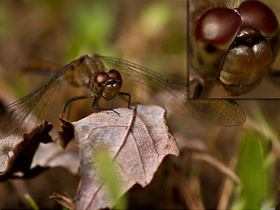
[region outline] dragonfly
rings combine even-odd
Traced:
[[[97,53],[92,55],[84,55],[63,67],[52,77],[44,84],[23,98],[14,102],[0,110],[0,155],[5,154],[14,147],[16,143],[15,139],[36,125],[47,110],[53,110],[55,106],[55,101],[51,101],[50,97],[54,96],[53,91],[60,83],[65,82],[69,85],[75,87],[82,87],[87,90],[89,94],[69,99],[69,102],[83,98],[93,98],[93,108],[96,107],[98,100],[102,98],[109,101],[121,94],[128,96],[130,101],[130,90],[132,99],[137,98],[142,103],[151,103],[165,107],[168,112],[175,112],[187,118],[192,118],[213,124],[225,126],[233,126],[242,125],[245,121],[245,115],[242,109],[238,104],[231,100],[188,100],[188,95],[185,83],[169,79],[153,71],[129,61],[118,58],[102,56]],[[121,92],[122,86],[127,87],[127,92]],[[133,88],[138,91],[132,93]]]
[[[238,96],[249,93],[259,86],[261,81],[268,76],[279,76],[279,71],[272,70],[271,65],[275,60],[279,52],[280,46],[280,35],[278,19],[273,11],[265,4],[259,1],[251,0],[241,2],[237,1],[233,2],[230,9],[228,6],[217,3],[217,6],[213,7],[208,5],[207,9],[200,6],[200,10],[202,14],[192,14],[199,16],[194,21],[190,34],[190,41],[191,65],[193,70],[196,74],[193,81],[199,81],[194,92],[194,97],[208,97],[209,91],[216,81],[221,84],[226,93],[230,96]]]

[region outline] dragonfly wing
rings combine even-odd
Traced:
[[[22,133],[28,132],[31,129],[36,125],[43,120],[49,120],[61,113],[63,109],[63,105],[57,101],[62,100],[62,97],[56,97],[62,86],[61,77],[66,75],[68,69],[72,67],[76,63],[80,60],[75,60],[63,68],[42,86],[38,88],[34,91],[25,97],[19,100],[14,102],[6,107],[0,109],[0,155],[4,154],[12,149],[18,142],[22,140]]]
[[[120,72],[123,78],[123,86],[129,87],[129,92],[132,96],[132,100],[143,103],[153,103],[165,107],[170,112],[175,112],[190,118],[190,117],[208,123],[219,125],[231,126],[242,125],[245,121],[245,114],[239,105],[233,101],[225,100],[197,100],[187,99],[186,85],[180,82],[176,82],[154,72],[148,69],[128,61],[116,58],[100,56],[104,61],[108,69],[114,68]],[[137,97],[133,96],[137,95]]]
[[[22,133],[27,132],[43,120],[47,120],[51,118],[50,114],[54,112],[54,108],[53,104],[54,100],[59,100],[55,97],[59,91],[61,87],[59,81],[55,81],[47,86],[43,86],[39,88],[27,96],[17,101],[16,101],[0,110],[0,155],[9,151],[18,143],[22,140]]]

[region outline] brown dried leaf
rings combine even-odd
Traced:
[[[60,146],[64,149],[65,149],[70,141],[74,136],[74,132],[73,125],[72,126],[71,122],[67,121],[68,120],[63,119],[63,114],[60,114],[59,118],[62,123],[61,125],[62,129],[62,131],[59,131],[60,142]]]
[[[175,139],[170,132],[165,119],[165,110],[158,106],[142,106],[138,105],[136,112],[131,109],[116,109],[117,114],[112,111],[101,112],[93,114],[77,122],[73,123],[77,142],[80,148],[81,160],[81,178],[75,201],[75,209],[98,209],[107,207],[112,208],[116,201],[112,201],[103,179],[99,175],[99,170],[94,155],[98,149],[106,149],[109,153],[115,168],[120,191],[117,197],[120,197],[134,185],[138,183],[143,187],[149,184],[152,179],[154,174],[165,156],[169,154],[178,155],[179,153]]]
[[[33,176],[46,169],[42,167],[38,166],[32,169],[29,168],[31,164],[35,153],[40,143],[47,143],[52,142],[52,138],[48,134],[50,130],[54,127],[48,122],[45,121],[41,124],[40,124],[27,133],[23,133],[23,140],[14,147],[12,151],[8,152],[6,155],[2,155],[0,162],[1,162],[0,169],[1,169],[0,174],[0,180],[4,180],[8,178],[15,177],[15,172],[21,172],[23,173],[22,177],[29,177]]]

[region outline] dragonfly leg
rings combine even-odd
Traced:
[[[92,109],[97,110],[110,110],[114,112],[119,115],[119,113],[113,109],[109,109],[98,107],[97,104],[99,98],[97,97],[95,97],[92,105]]]
[[[276,77],[280,77],[280,70],[271,70],[270,72],[271,76]]]
[[[204,84],[204,80],[200,77],[198,75],[194,75],[189,78],[189,83],[193,85],[191,86],[195,86],[193,93],[192,99],[200,98],[203,88]]]
[[[193,99],[202,98],[208,98],[213,87],[215,83],[213,82],[215,81],[210,80],[206,80],[202,82],[201,81],[197,81],[197,83],[194,90],[193,97],[192,97]]]
[[[128,104],[127,108],[130,109],[134,109],[130,107],[131,103],[131,95],[129,93],[119,92],[119,95],[124,96],[128,96]]]
[[[203,87],[201,83],[198,83],[195,88],[193,96],[193,99],[198,98],[200,97]]]
[[[97,98],[95,94],[87,94],[89,95],[85,95],[74,97],[68,100],[63,110],[63,113],[67,112],[66,111],[66,109],[70,104],[71,103],[76,100],[80,100],[81,99],[95,97],[94,101],[95,100],[97,99]]]
[[[122,92],[119,92],[119,94],[121,97],[122,98],[128,102],[128,104],[127,108],[129,109],[133,109],[135,112],[135,108],[133,107],[129,107],[132,105],[137,104],[141,104],[141,102],[137,102],[131,103],[131,94]],[[125,99],[126,98],[122,96],[128,96],[128,101]]]

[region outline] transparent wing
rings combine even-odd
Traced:
[[[61,88],[61,84],[60,79],[75,62],[79,62],[76,60],[66,66],[53,77],[42,86],[38,88],[34,91],[25,97],[19,100],[12,103],[6,107],[0,109],[0,155],[1,155],[12,149],[18,142],[22,140],[22,133],[27,132],[44,119],[47,120],[51,118],[54,114],[62,111],[62,107],[60,110],[58,104],[61,96],[56,97],[58,93]]]
[[[150,103],[159,105],[165,107],[170,112],[176,112],[189,118],[193,118],[202,121],[218,125],[232,126],[241,125],[245,122],[245,114],[239,105],[233,101],[229,100],[201,100],[187,99],[186,84],[167,79],[167,78],[148,69],[128,61],[116,58],[100,56],[105,63],[108,69],[114,68],[121,73],[123,80],[123,86],[126,92],[131,94],[133,102]]]

